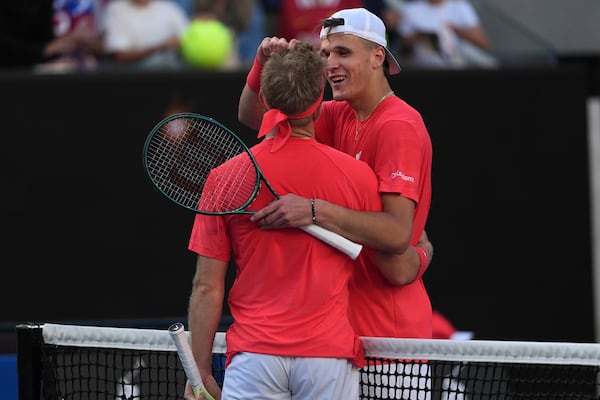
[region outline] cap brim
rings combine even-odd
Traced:
[[[398,74],[401,70],[400,64],[399,63],[393,54],[386,48],[385,47],[386,55],[386,59],[388,60],[389,68],[389,74],[391,75]]]

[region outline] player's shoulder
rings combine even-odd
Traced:
[[[317,143],[321,150],[339,170],[343,171],[346,174],[357,176],[358,174],[375,175],[371,167],[365,162],[347,153],[334,148],[325,144]]]
[[[339,115],[347,113],[353,113],[353,110],[347,101],[327,100],[322,102],[322,112],[327,113],[331,113],[335,115]]]
[[[407,123],[409,124],[422,123],[423,119],[421,113],[414,107],[404,100],[395,96],[393,100],[382,104],[384,107],[378,121],[383,124],[390,123]]]
[[[326,144],[321,143],[317,141],[314,141],[314,145],[319,149],[321,153],[329,158],[335,162],[343,164],[355,164],[358,160],[346,153],[333,147]]]

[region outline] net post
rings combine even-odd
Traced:
[[[37,400],[41,399],[41,356],[42,334],[43,324],[31,323],[16,324],[17,349],[18,396],[20,400]]]

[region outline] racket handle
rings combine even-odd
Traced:
[[[178,354],[187,377],[192,387],[195,397],[197,397],[202,393],[207,400],[215,400],[213,396],[206,390],[203,384],[202,379],[197,366],[195,362],[191,348],[185,334],[184,325],[180,323],[175,323],[169,327],[169,332],[177,349]]]
[[[314,224],[301,227],[301,229],[346,254],[353,260],[357,258],[362,249],[362,245],[354,242],[338,234]]]

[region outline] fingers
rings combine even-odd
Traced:
[[[187,400],[196,400],[196,398],[193,392],[193,390],[189,381],[186,381],[186,383],[184,391],[184,399]]]
[[[286,227],[282,225],[279,217],[280,213],[278,213],[277,208],[272,205],[269,205],[252,215],[251,220],[257,223],[261,229],[267,230],[270,229],[277,229]]]
[[[279,199],[271,203],[255,213],[251,218],[251,221],[257,222],[261,229],[276,229],[289,228],[307,225],[311,223],[312,219],[311,212],[311,203],[310,199],[305,198],[292,194],[286,194]]]
[[[267,214],[263,217],[262,218],[253,220],[253,221],[258,222],[257,223],[261,229],[265,230],[282,228],[284,226],[280,226],[277,215],[274,213],[270,213],[272,214]]]
[[[271,214],[272,211],[271,211],[269,206],[267,206],[262,209],[258,211],[254,214],[251,217],[251,221],[259,222],[261,221],[266,217]]]
[[[262,40],[257,53],[258,61],[263,65],[270,56],[274,53],[282,51],[293,47],[298,40],[292,39],[289,43],[285,38],[271,37],[267,37]]]

